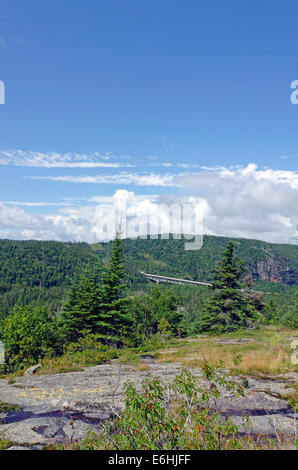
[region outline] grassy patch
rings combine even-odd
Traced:
[[[197,340],[179,342],[173,343],[157,353],[159,362],[178,362],[187,367],[201,367],[203,363],[207,362],[213,365],[222,360],[228,368],[233,366],[233,356],[241,354],[242,360],[239,369],[241,373],[249,375],[272,374],[284,373],[298,370],[297,365],[292,364],[290,358],[292,351],[290,347],[290,340],[286,338],[290,331],[278,328],[268,328],[264,329],[247,331],[206,338],[198,337]],[[242,343],[222,344],[215,340],[228,340],[249,339],[252,341]],[[291,336],[298,335],[297,330],[291,330]]]
[[[10,440],[6,439],[1,439],[0,437],[0,451],[5,450],[8,448],[12,446],[12,442]]]
[[[297,412],[298,410],[298,384],[297,382],[293,384],[288,384],[284,387],[287,388],[294,390],[287,395],[283,397],[288,401],[289,405],[293,410]]]
[[[19,405],[6,403],[0,401],[0,413],[2,413],[14,411],[20,410],[22,408]]]
[[[78,372],[84,370],[85,367],[89,367],[94,366],[105,363],[116,356],[115,352],[108,354],[96,354],[96,352],[90,351],[89,354],[77,354],[74,356],[70,356],[66,354],[62,356],[55,358],[47,358],[42,361],[42,368],[35,375],[54,374],[70,372]]]
[[[118,359],[120,363],[125,364],[133,365],[137,364],[140,360],[140,356],[136,349],[125,348],[121,350],[119,350],[118,355]]]
[[[58,357],[47,357],[42,360],[42,368],[37,373],[38,375],[43,374],[50,374],[81,371],[86,367],[96,366],[107,362],[117,357],[117,353],[116,349],[107,346],[100,343],[90,336],[86,336],[85,338],[81,338],[78,343],[72,343],[68,345],[63,355]]]

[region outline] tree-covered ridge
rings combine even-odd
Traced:
[[[134,283],[141,282],[141,278],[138,274],[139,270],[166,275],[170,275],[187,278],[199,281],[210,281],[210,273],[230,239],[235,242],[235,255],[241,259],[246,271],[243,275],[251,274],[253,281],[266,281],[289,285],[294,285],[298,283],[298,246],[294,245],[273,244],[255,240],[239,239],[233,239],[224,237],[204,236],[204,242],[201,250],[189,251],[184,250],[185,240],[161,239],[153,240],[131,239],[125,240],[124,247],[128,268]],[[134,261],[131,267],[131,260]]]
[[[90,245],[86,243],[69,243],[53,241],[22,241],[0,240],[0,318],[5,316],[16,306],[29,305],[46,305],[52,313],[60,312],[68,290],[78,270],[84,269],[88,264],[106,263],[111,250],[111,243],[105,243]],[[124,266],[126,282],[130,291],[148,288],[148,282],[140,271],[186,278],[201,281],[210,281],[213,269],[230,239],[225,237],[204,236],[203,248],[196,251],[184,251],[185,240],[161,239],[150,240],[136,239],[123,239]],[[235,255],[243,261],[243,266],[246,270],[242,277],[250,275],[257,289],[284,295],[289,290],[293,290],[298,283],[298,246],[290,245],[272,244],[256,240],[235,239]],[[188,306],[188,313],[192,319],[206,291],[205,287],[201,289],[175,286],[175,291],[179,291],[181,296]]]
[[[240,239],[233,239],[224,237],[204,236],[203,246],[200,250],[190,251],[184,251],[185,240],[161,239],[127,239],[123,241],[125,264],[132,284],[136,284],[142,279],[139,275],[140,270],[167,275],[178,275],[201,281],[209,281],[212,269],[229,241],[234,240],[235,244],[235,255],[243,261],[244,267],[252,276],[254,281],[261,280],[284,284],[293,285],[298,283],[298,245],[273,244],[255,240]],[[20,284],[31,287],[36,286],[43,287],[64,286],[70,284],[78,267],[84,266],[100,257],[105,257],[110,251],[112,243],[103,243],[99,246],[80,243],[49,241],[22,241],[0,240],[0,276],[2,293],[5,285]]]
[[[47,305],[52,313],[59,311],[63,303],[66,293],[77,271],[98,259],[87,243],[67,243],[52,241],[22,241],[0,240],[0,318],[6,315],[16,306],[29,305]]]
[[[1,284],[0,291],[5,292],[5,285],[19,284],[30,287],[38,286],[47,288],[70,285],[76,269],[85,265],[94,258],[94,254],[87,243],[66,243],[54,241],[22,241],[0,240],[0,274]]]

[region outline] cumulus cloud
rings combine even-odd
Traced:
[[[91,197],[67,198],[56,203],[64,205],[53,214],[30,214],[29,209],[23,210],[18,203],[11,201],[0,203],[0,236],[20,239],[25,238],[71,240],[92,242],[109,239],[108,229],[114,222],[111,213],[111,204],[122,215],[125,206],[125,221],[130,227],[135,235],[145,230],[149,213],[154,217],[153,230],[162,231],[159,224],[163,221],[163,229],[169,225],[169,216],[168,207],[175,205],[181,208],[185,204],[191,204],[198,215],[204,215],[204,233],[219,235],[261,239],[266,241],[287,243],[294,234],[298,220],[297,210],[298,192],[298,176],[296,172],[269,169],[260,169],[253,163],[246,167],[222,168],[206,168],[196,173],[164,174],[154,174],[142,175],[131,173],[122,173],[114,175],[101,175],[76,177],[72,182],[77,182],[77,178],[84,178],[78,182],[85,182],[87,178],[93,178],[92,182],[101,183],[127,184],[141,186],[169,186],[168,194],[140,195],[132,191],[118,190],[111,196],[95,195]],[[171,232],[178,222],[180,215],[178,210],[172,221]],[[35,203],[22,203],[24,207]]]
[[[294,232],[298,219],[297,209],[298,195],[298,176],[297,172],[268,169],[258,170],[257,165],[251,164],[244,168],[228,169],[224,168],[210,169],[198,173],[181,175],[178,179],[180,185],[188,188],[193,194],[205,197],[208,202],[210,209],[209,215],[205,222],[205,228],[207,232],[219,235],[261,239],[274,242],[287,242]]]
[[[94,242],[99,241],[107,241],[114,237],[115,231],[120,223],[125,235],[131,237],[141,235],[161,233],[197,233],[190,224],[191,221],[200,220],[202,212],[205,208],[205,202],[197,198],[184,198],[180,205],[171,201],[161,200],[160,196],[154,195],[136,195],[133,191],[117,190],[112,197],[100,196],[89,197],[87,202],[94,202],[94,205],[83,205],[60,208],[56,214],[31,214],[16,206],[9,207],[5,204],[0,203],[0,236],[15,239],[36,239],[45,240],[50,239]],[[191,206],[192,213],[187,213],[183,220],[184,211]]]

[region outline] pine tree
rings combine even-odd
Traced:
[[[103,267],[103,271],[98,267],[96,269],[89,266],[85,271],[76,278],[69,292],[67,300],[64,306],[60,322],[61,328],[65,339],[71,341],[77,341],[81,336],[87,332],[95,334],[105,342],[121,343],[121,337],[127,333],[130,322],[126,307],[127,302],[124,296],[123,291],[125,286],[123,282],[124,272],[122,249],[119,233],[118,232],[113,243],[110,258],[107,266]]]
[[[100,269],[88,266],[82,273],[78,274],[70,289],[67,300],[64,306],[60,322],[61,328],[65,339],[69,341],[77,341],[84,330],[90,333],[97,334],[102,338],[109,325],[107,318],[100,309],[100,305],[102,301],[102,290],[100,285],[99,276]]]
[[[124,275],[124,268],[122,248],[122,242],[119,231],[118,231],[113,242],[109,261],[104,270],[104,273],[102,279],[102,301],[100,307],[101,312],[109,323],[106,337],[108,341],[119,343],[121,342],[121,337],[127,334],[129,329],[130,321],[127,311],[127,300],[124,296],[125,285],[123,281]]]
[[[236,258],[234,254],[234,242],[230,241],[222,255],[221,259],[213,272],[214,278],[212,288],[214,292],[210,299],[205,305],[201,314],[199,322],[199,327],[200,331],[207,331],[213,333],[218,333],[231,331],[246,327],[250,327],[257,324],[260,318],[259,314],[255,307],[253,299],[242,292],[243,285],[240,279],[243,271],[241,261]]]

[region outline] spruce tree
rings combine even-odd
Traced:
[[[222,255],[221,259],[213,272],[214,279],[212,285],[213,293],[203,308],[199,322],[199,330],[214,333],[227,332],[256,325],[260,318],[259,314],[255,307],[253,299],[245,294],[242,290],[243,285],[240,279],[243,271],[241,261],[236,258],[234,254],[234,242],[230,241]]]
[[[103,338],[109,325],[107,321],[107,317],[100,309],[100,305],[102,301],[102,289],[100,283],[100,269],[98,266],[94,267],[88,266],[83,272],[78,274],[72,285],[68,294],[68,297],[63,309],[60,324],[65,340],[72,341],[77,341],[83,331],[100,335],[98,336]]]
[[[127,312],[127,300],[124,295],[125,285],[123,281],[124,275],[124,268],[122,248],[122,242],[119,231],[118,231],[113,242],[109,262],[105,267],[102,279],[102,301],[100,305],[100,310],[102,314],[107,320],[109,324],[106,337],[109,342],[115,342],[119,344],[121,342],[121,338],[127,334],[130,324],[129,316]]]
[[[64,338],[69,341],[77,341],[82,334],[89,333],[96,334],[98,338],[105,342],[121,344],[121,337],[127,334],[130,323],[126,308],[127,302],[124,296],[124,282],[123,284],[124,270],[122,248],[119,233],[117,233],[116,237],[112,244],[111,254],[107,265],[100,269],[99,266],[93,267],[89,267],[75,279],[69,292],[68,297],[63,309],[60,323]]]

